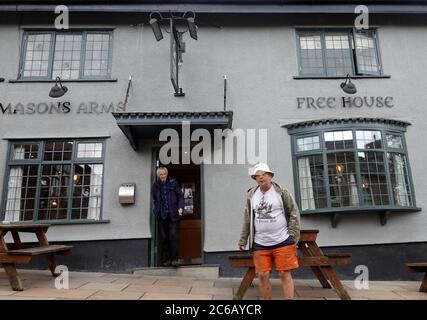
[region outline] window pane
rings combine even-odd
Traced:
[[[339,152],[327,154],[329,182],[331,201],[331,207],[354,207],[359,205],[357,182],[354,153],[352,152]]]
[[[38,166],[34,165],[25,165],[23,166],[12,166],[10,169],[8,183],[7,195],[5,211],[5,221],[22,221],[33,220],[33,214],[35,206],[35,200],[37,182]]]
[[[357,63],[357,72],[360,74],[379,74],[380,72],[379,63],[377,53],[375,35],[375,31],[371,30],[357,30],[354,35],[355,39],[355,47]]]
[[[301,210],[310,210],[327,207],[326,192],[324,185],[323,164],[322,155],[312,155],[314,156],[303,157],[298,159],[298,168],[299,186],[301,205]]]
[[[103,144],[101,143],[79,143],[78,146],[77,154],[77,158],[101,158],[102,156],[102,152]]]
[[[357,148],[360,149],[381,149],[382,147],[382,143],[381,132],[379,131],[370,131],[365,130],[361,131],[356,131]]]
[[[323,61],[321,40],[320,33],[308,33],[304,32],[299,34],[300,52],[300,73],[303,75],[323,75],[324,73]]]
[[[371,151],[367,152],[358,152],[358,156],[360,165],[361,181],[363,203],[366,205],[390,205],[389,195],[387,187],[387,183],[384,160],[384,156],[383,152],[378,152]]]
[[[63,79],[78,79],[79,77],[80,62],[81,46],[82,36],[80,35],[66,34],[68,35],[57,34],[56,39],[52,78],[56,78],[57,75]]]
[[[352,74],[352,65],[351,50],[349,44],[349,37],[347,33],[329,33],[329,32],[325,34],[325,47],[326,69],[328,76],[344,76],[348,74],[346,73]]]
[[[31,144],[14,144],[13,146],[12,155],[12,159],[15,160],[36,159],[38,156],[38,144],[33,144],[29,143]]]
[[[330,150],[345,149],[353,148],[353,135],[352,131],[335,131],[333,132],[325,132],[324,136],[326,149]]]
[[[401,137],[397,135],[390,134],[386,134],[386,140],[388,149],[389,148],[403,149],[403,145]]]
[[[50,46],[51,38],[51,34],[29,34],[27,37],[27,41],[25,51],[24,61],[22,61],[23,70],[23,77],[29,77],[31,76],[36,77],[48,77],[48,65]]]
[[[413,204],[412,196],[410,188],[408,168],[407,165],[407,160],[405,155],[397,153],[387,153],[388,164],[392,187],[395,205],[402,206],[412,206]]]
[[[320,147],[319,136],[311,136],[313,137],[298,138],[297,141],[297,152],[315,150],[320,149]]]
[[[108,69],[110,50],[110,38],[109,34],[103,34],[89,33],[88,35],[87,33],[85,58],[84,73],[85,76],[93,76],[108,77]]]
[[[79,164],[74,166],[72,212],[72,219],[93,219],[98,220],[100,217],[102,188],[103,166],[102,164]]]
[[[47,161],[70,161],[72,158],[72,150],[73,142],[69,141],[55,141],[53,142],[47,142],[45,143],[44,154],[44,160]]]
[[[67,217],[66,213],[68,205],[68,189],[70,178],[70,165],[58,164],[53,165],[42,165],[42,174],[40,182],[40,191],[39,214],[39,220],[49,220],[66,219]]]

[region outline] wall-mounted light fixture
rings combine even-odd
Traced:
[[[56,199],[52,199],[51,201],[50,199],[50,206],[53,208],[57,208],[58,204],[58,201]]]
[[[76,174],[74,174],[73,178],[73,182],[75,186],[76,185],[79,184],[80,180],[80,175]]]
[[[174,95],[178,97],[186,95],[179,86],[179,66],[183,64],[182,55],[185,51],[185,44],[182,39],[184,33],[189,32],[191,38],[198,40],[197,31],[197,27],[195,23],[195,12],[186,12],[180,16],[175,15],[171,13],[168,17],[163,16],[160,12],[151,12],[149,22],[152,28],[156,40],[159,41],[163,39],[162,26],[162,21],[169,21],[169,27],[163,26],[164,31],[170,34],[170,78],[175,91]],[[181,25],[185,23],[185,28]],[[158,17],[154,17],[156,14]],[[183,30],[179,30],[180,27]]]
[[[351,78],[349,74],[347,74],[345,82],[342,82],[340,85],[340,86],[345,93],[351,94],[355,94],[357,91],[356,86],[351,82]]]
[[[62,85],[60,77],[56,77],[56,81],[54,86],[51,89],[49,93],[49,96],[53,98],[58,98],[63,96],[68,90],[68,88],[67,87]],[[58,85],[59,82],[59,87]]]

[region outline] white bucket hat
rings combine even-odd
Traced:
[[[259,163],[254,166],[254,167],[249,170],[249,175],[253,178],[251,179],[255,179],[255,177],[257,174],[257,172],[267,172],[272,174],[272,176],[274,176],[274,172],[271,171],[269,167],[266,163]]]

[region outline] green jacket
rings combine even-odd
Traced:
[[[278,193],[281,197],[288,227],[288,233],[294,238],[296,242],[299,240],[300,232],[300,224],[299,219],[300,213],[296,203],[291,194],[287,189],[272,181],[273,186]],[[248,190],[247,197],[247,203],[244,214],[243,227],[242,225],[241,237],[239,242],[239,246],[246,246],[249,236],[249,249],[251,249],[253,244],[254,234],[254,222],[253,213],[251,200],[254,194],[259,187],[259,185]]]

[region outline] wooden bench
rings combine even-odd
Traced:
[[[54,257],[56,255],[68,254],[71,250],[73,246],[61,245],[50,245],[46,237],[46,233],[50,225],[47,224],[23,223],[0,223],[0,263],[2,264],[11,286],[13,290],[22,291],[23,287],[20,278],[16,269],[16,264],[28,264],[34,256],[44,255],[49,269],[54,277],[60,275],[55,270],[57,266]],[[31,245],[21,242],[19,233],[31,233],[35,235],[39,243]],[[5,237],[7,233],[11,234],[13,239],[13,243],[6,243]]]
[[[351,262],[351,253],[324,253],[318,246],[316,242],[318,230],[301,230],[301,234],[300,239],[297,245],[299,253],[298,260],[300,266],[309,266],[321,284],[323,288],[334,288],[341,299],[346,300],[351,300],[350,296],[333,269],[333,266],[340,265],[345,265]],[[233,298],[235,300],[241,300],[246,292],[247,288],[251,285],[255,275],[255,271],[252,254],[245,253],[247,254],[242,254],[229,256],[229,262],[232,267],[246,267],[247,271],[242,280],[238,291]]]
[[[323,256],[302,257],[298,257],[299,266],[307,266],[312,267],[312,269],[318,278],[324,288],[331,288],[331,286],[322,273],[320,267],[331,267],[337,265],[343,265],[351,263],[351,253],[328,253]],[[252,283],[255,276],[255,271],[252,254],[242,254],[240,255],[235,255],[229,256],[229,262],[232,267],[244,267],[248,268],[246,273],[237,292],[233,298],[235,300],[241,300],[249,287]],[[344,290],[335,285],[337,279],[332,279],[332,284],[336,289],[341,298],[347,299],[348,293]]]
[[[324,266],[343,265],[351,263],[351,253],[327,253],[323,256],[303,257],[298,257],[298,261],[300,266]],[[229,256],[229,262],[232,267],[254,267],[252,254],[241,254],[239,255],[235,255]]]
[[[411,272],[424,272],[424,276],[419,290],[421,292],[427,292],[427,262],[419,262],[417,263],[407,263],[406,265],[407,269]]]
[[[33,247],[29,247],[21,249],[10,250],[5,253],[0,253],[0,263],[2,263],[7,274],[9,278],[10,283],[13,290],[18,291],[22,291],[23,289],[22,283],[16,271],[15,264],[27,264],[31,261],[34,256],[45,255],[46,261],[49,268],[53,276],[57,276],[60,274],[55,271],[57,265],[56,264],[54,259],[54,255],[58,255],[67,254],[72,250],[72,246],[64,245],[45,245],[47,246]]]

